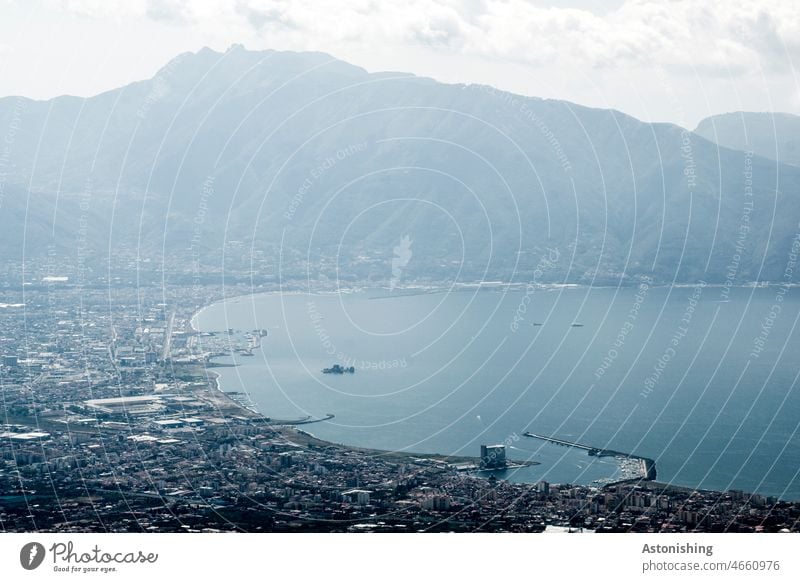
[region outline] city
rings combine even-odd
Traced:
[[[476,458],[378,451],[332,444],[315,438],[289,421],[276,421],[249,408],[245,394],[225,393],[218,388],[211,358],[232,351],[245,352],[259,346],[260,330],[204,335],[191,328],[191,318],[200,305],[223,298],[222,287],[212,285],[170,286],[80,285],[64,277],[43,276],[41,283],[0,291],[2,421],[0,431],[0,531],[103,532],[191,531],[458,532],[537,532],[560,531],[607,532],[757,532],[800,531],[800,504],[738,491],[696,491],[640,478],[594,486],[546,483],[512,483],[463,469],[481,462]],[[251,290],[243,285],[225,287],[225,297]],[[506,451],[487,446],[492,459]]]

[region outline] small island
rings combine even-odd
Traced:
[[[354,374],[356,369],[352,366],[348,367],[344,367],[338,364],[334,364],[331,368],[323,368],[322,373],[327,374],[346,374],[344,373]]]

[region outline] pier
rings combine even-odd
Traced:
[[[596,449],[587,445],[582,444],[568,441],[549,436],[539,435],[534,433],[528,432],[524,432],[523,435],[524,436],[541,440],[564,446],[583,449],[590,452]]]
[[[319,418],[315,418],[311,416],[308,416],[297,419],[286,420],[272,419],[268,419],[269,423],[273,425],[294,425],[294,426],[321,422],[333,419],[336,415],[329,413],[324,416]]]

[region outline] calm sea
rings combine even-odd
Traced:
[[[789,499],[800,499],[800,330],[800,289],[733,288],[728,295],[720,287],[637,287],[622,288],[574,288],[505,291],[501,289],[414,294],[404,291],[371,291],[331,294],[273,294],[236,298],[210,306],[197,317],[196,326],[205,331],[267,329],[269,334],[253,357],[233,356],[236,368],[220,368],[222,389],[247,392],[262,413],[277,419],[336,414],[333,420],[304,427],[318,437],[336,442],[385,449],[477,456],[481,444],[507,443],[510,457],[535,460],[542,464],[504,475],[515,480],[585,483],[615,474],[614,461],[592,459],[583,452],[523,437],[525,430],[655,459],[659,480],[692,487],[754,491]],[[320,370],[336,363],[355,366],[356,374],[325,375]]]

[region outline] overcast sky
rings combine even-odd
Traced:
[[[800,1],[794,0],[559,0],[328,0],[209,0],[201,2],[162,0],[0,0],[0,94],[46,98],[61,94],[87,96],[150,76],[178,53],[209,47],[222,51],[235,42],[249,49],[320,50],[371,70],[403,70],[449,82],[480,82],[527,95],[564,99],[591,106],[612,107],[649,121],[671,121],[691,128],[706,115],[738,110],[800,112]]]

